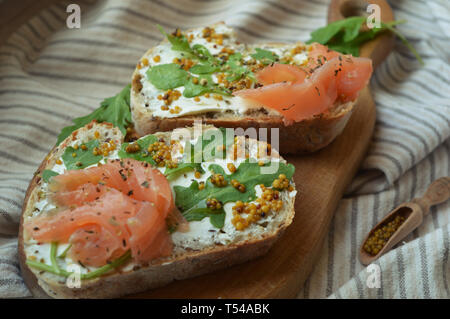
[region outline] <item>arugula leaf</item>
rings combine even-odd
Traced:
[[[180,51],[184,52],[189,55],[193,58],[196,58],[203,61],[207,60],[211,63],[215,63],[216,64],[221,62],[215,58],[209,51],[206,47],[200,44],[196,44],[191,48],[189,43],[187,39],[184,35],[179,36],[179,37],[166,33],[163,28],[159,25],[157,25],[161,33],[166,36],[168,40],[172,45],[172,50],[176,51]]]
[[[184,51],[190,53],[192,53],[189,43],[185,36],[176,37],[176,36],[166,33],[163,28],[159,25],[157,25],[157,26],[162,34],[167,37],[168,41],[172,44],[172,50],[177,51]]]
[[[225,212],[223,208],[215,210],[207,207],[205,200],[202,200],[194,207],[182,213],[188,222],[193,221],[200,221],[209,216],[211,224],[215,227],[220,229],[224,226],[225,216]]]
[[[232,134],[226,135],[226,129],[221,128],[216,130],[209,130],[197,139],[196,145],[192,145],[189,140],[185,143],[184,150],[184,155],[182,161],[175,168],[166,168],[164,174],[171,181],[181,174],[191,170],[195,170],[204,173],[201,163],[209,159],[219,156],[217,148],[219,145],[223,145],[226,150],[234,141],[234,135]],[[139,146],[139,151],[132,153],[128,153],[126,150],[130,143],[123,143],[118,153],[119,159],[130,158],[150,163],[153,167],[157,165],[147,150],[150,145],[158,141],[157,137],[153,135],[148,135],[135,141]],[[220,132],[216,135],[222,137],[222,139],[217,139],[214,132]],[[223,158],[226,156],[225,150],[222,154]]]
[[[187,162],[189,163],[179,163],[177,167],[173,168],[167,168],[164,172],[164,174],[169,181],[173,180],[181,174],[191,171],[195,170],[203,173],[204,171],[200,163],[191,163]]]
[[[203,74],[198,77],[200,83],[195,84],[190,80],[186,82],[184,91],[183,92],[183,96],[190,98],[208,93],[215,93],[225,95],[232,95],[227,88],[221,87],[215,83],[212,78],[209,74]],[[200,84],[201,79],[206,79],[208,82],[204,85]]]
[[[65,250],[59,255],[56,257],[63,259],[65,258],[68,252],[72,246],[72,244],[69,244]]]
[[[364,17],[349,17],[349,18],[333,22],[324,27],[320,28],[316,30],[311,33],[311,39],[306,42],[307,43],[317,42],[323,44],[327,43],[340,32],[343,32],[344,35],[342,39],[343,42],[347,42],[353,40],[357,36],[359,32],[361,27],[367,18]]]
[[[218,150],[218,146],[223,146],[224,151],[220,153],[222,158],[226,158],[226,149],[234,143],[234,134],[226,135],[226,128],[220,128],[217,130],[210,130],[203,134],[197,141],[195,145],[192,145],[188,140],[185,144],[184,149],[184,156],[181,164],[180,162],[176,168],[167,168],[164,173],[167,178],[171,180],[183,173],[193,170],[205,173],[200,163],[219,157],[220,154]],[[221,136],[221,140],[216,137]]]
[[[213,88],[213,87],[210,83],[211,80],[212,83],[212,78],[207,85],[195,84],[191,81],[187,81],[185,85],[185,88],[183,92],[183,96],[189,98],[197,96],[202,95],[205,93],[212,92]],[[202,76],[198,78],[201,79],[206,77]]]
[[[85,274],[81,274],[80,279],[85,280],[93,279],[103,275],[122,265],[126,262],[131,259],[131,251],[129,250],[121,256],[110,263],[103,266],[91,272]],[[73,273],[67,271],[63,269],[59,268],[57,264],[51,265],[45,264],[45,263],[27,259],[26,264],[34,268],[61,276],[68,277]],[[56,251],[56,248],[53,248],[54,243],[52,243],[52,251]],[[51,257],[54,260],[53,254]]]
[[[93,152],[94,148],[99,147],[99,142],[95,139],[83,144],[87,147],[85,151],[80,147],[77,149],[75,149],[71,146],[67,147],[62,155],[62,159],[67,169],[70,170],[82,169],[94,164],[98,163],[103,157],[102,155],[94,155]],[[75,156],[72,155],[75,154]]]
[[[73,119],[73,125],[63,128],[57,139],[56,145],[58,145],[74,131],[95,120],[100,123],[103,122],[108,122],[119,128],[124,135],[126,134],[126,129],[132,122],[130,108],[130,89],[131,85],[129,83],[123,90],[113,97],[108,98],[103,101],[98,109],[94,110],[91,114],[81,117]]]
[[[208,130],[199,138],[194,146],[187,146],[185,153],[189,158],[189,162],[205,162],[217,158],[218,158],[220,154],[222,159],[226,158],[226,149],[234,143],[234,134],[227,134],[227,128],[219,128],[216,130]],[[219,147],[223,148],[223,152],[218,150]]]
[[[223,95],[228,96],[232,96],[232,94],[230,90],[224,87],[222,87],[218,85],[213,85],[215,86],[210,87],[210,93],[214,93]]]
[[[190,72],[194,74],[211,74],[220,70],[221,69],[217,66],[210,64],[196,64],[189,69]]]
[[[413,54],[423,67],[424,63],[424,62],[418,53],[405,37],[393,27],[396,24],[402,23],[400,21],[396,21],[399,23],[381,23],[383,27],[384,27],[389,30],[393,33],[398,37],[399,37],[402,42]]]
[[[261,62],[266,65],[270,64],[279,60],[279,57],[275,53],[268,50],[261,49],[259,48],[255,48],[256,53],[250,55],[253,57],[253,58]]]
[[[366,17],[350,17],[342,20],[336,21],[316,30],[311,33],[311,39],[305,42],[309,44],[317,41],[320,44],[326,45],[331,49],[346,54],[351,54],[354,56],[359,56],[359,49],[362,44],[372,39],[380,33],[387,31],[390,31],[399,37],[404,44],[409,48],[421,64],[424,65],[423,61],[415,49],[410,44],[405,37],[398,32],[394,27],[396,25],[401,24],[406,22],[406,20],[393,21],[385,23],[381,22],[381,27],[377,28],[373,28],[366,30],[362,29],[366,20]]]
[[[151,155],[147,150],[150,145],[158,141],[157,137],[153,135],[148,135],[133,142],[138,144],[140,148],[139,152],[131,153],[126,152],[127,147],[131,143],[123,143],[118,153],[119,158],[123,159],[125,158],[129,158],[150,163],[153,166],[157,166],[157,164],[154,160]],[[168,180],[172,180],[181,174],[188,171],[193,170],[197,170],[203,173],[204,172],[202,168],[200,163],[187,162],[185,163],[180,163],[177,167],[173,168],[166,168],[164,174]]]
[[[42,172],[42,180],[43,178],[44,182],[48,182],[47,183],[49,182],[51,177],[59,175],[58,173],[51,170],[49,170],[47,169]]]
[[[129,83],[123,90],[113,97],[108,98],[103,101],[100,106],[104,108],[101,117],[96,121],[103,122],[107,122],[111,123],[119,128],[124,135],[126,135],[126,129],[132,122],[130,107],[130,92],[131,86]]]
[[[215,213],[209,213],[209,216],[211,224],[215,227],[220,229],[221,228],[224,226],[225,220],[226,214],[225,216],[225,212],[222,208],[223,212]]]
[[[211,74],[220,70],[220,66],[223,62],[213,56],[205,46],[199,44],[195,44],[192,48],[192,51],[195,56],[200,62],[189,69],[189,72],[196,74]]]
[[[354,56],[359,56],[359,51],[361,44],[374,38],[379,31],[379,29],[373,29],[368,32],[365,32],[360,34],[352,40],[344,44],[342,41],[337,40],[340,36],[338,35],[335,41],[332,43],[327,44],[328,48],[340,52],[344,54],[350,54]]]
[[[261,174],[261,167],[256,163],[252,163],[248,160],[239,165],[238,169],[233,174],[227,175],[224,171],[221,166],[214,164],[209,165],[209,169],[224,176],[225,180],[229,182],[234,179],[245,185],[246,191],[242,193],[233,187],[230,183],[224,187],[217,187],[208,179],[205,184],[205,188],[201,190],[198,189],[198,181],[193,181],[189,187],[178,186],[174,186],[174,189],[176,197],[175,202],[182,212],[194,207],[201,201],[210,198],[215,198],[223,203],[232,202],[240,200],[246,202],[256,199],[255,186],[263,183],[266,186],[271,186],[273,180],[277,178],[279,174],[285,174],[288,179],[292,178],[295,169],[292,164],[279,163],[278,169],[275,173],[269,174]]]
[[[383,26],[380,28],[372,28],[367,31],[361,32],[355,37],[351,40],[347,42],[341,39],[344,35],[342,33],[337,35],[332,42],[328,44],[328,47],[333,50],[346,54],[351,54],[354,56],[359,56],[359,51],[360,47],[363,43],[368,41],[374,38],[381,32],[385,32],[386,28]],[[401,21],[393,21],[386,25],[392,26],[403,22]]]
[[[200,44],[195,44],[192,48],[192,50],[197,57],[202,60],[208,60],[212,63],[217,63],[218,61],[209,51],[206,47]]]
[[[96,278],[105,274],[117,268],[125,263],[132,258],[131,250],[129,250],[126,252],[121,256],[109,263],[91,272],[84,274],[81,275],[81,279],[82,279],[86,280]]]
[[[213,81],[211,74],[200,74],[197,78],[198,80],[198,84],[194,84],[192,81],[188,81],[185,86],[185,90],[183,92],[183,96],[188,97],[193,97],[207,93],[215,93],[223,95],[231,96],[231,92],[226,88],[219,85]],[[203,79],[207,81],[204,85],[200,84]]]
[[[153,135],[148,135],[142,138],[141,138],[134,142],[138,144],[140,148],[139,152],[134,153],[130,153],[126,152],[126,149],[130,143],[123,143],[118,153],[119,158],[123,159],[124,158],[129,158],[150,163],[152,166],[156,166],[156,163],[150,155],[147,150],[150,145],[158,141],[157,137]]]
[[[157,88],[162,90],[166,90],[176,88],[185,85],[188,81],[189,73],[183,69],[177,64],[173,63],[168,64],[163,64],[154,66],[148,69],[146,73],[149,81]]]
[[[238,52],[229,56],[229,58],[225,65],[225,70],[226,68],[228,75],[227,80],[231,82],[234,81],[241,79],[243,77],[247,76],[255,82],[255,78],[253,73],[247,68],[242,65],[242,54]]]

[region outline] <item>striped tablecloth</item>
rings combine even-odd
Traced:
[[[212,1],[208,0],[107,1],[72,1],[53,6],[41,12],[16,31],[0,49],[0,297],[25,297],[30,295],[20,275],[17,257],[17,235],[22,203],[27,185],[39,164],[54,144],[61,128],[69,124],[72,118],[86,114],[97,107],[103,98],[113,95],[129,82],[136,62],[147,49],[161,40],[156,23],[167,29],[197,27],[223,20],[236,28],[243,42],[306,40],[313,29],[326,24],[328,0],[298,0],[247,0]],[[408,23],[399,27],[423,57],[426,66],[420,66],[411,53],[398,41],[392,54],[375,72],[371,84],[377,107],[377,123],[369,152],[357,176],[349,187],[336,212],[319,258],[310,277],[299,290],[298,298],[448,298],[450,282],[449,248],[450,223],[450,202],[434,207],[421,226],[398,247],[377,261],[381,275],[380,287],[367,284],[370,272],[357,261],[357,254],[360,242],[369,230],[394,206],[422,194],[428,185],[438,177],[450,175],[450,57],[450,9],[448,0],[391,1],[397,19],[407,19]],[[78,3],[81,7],[81,29],[67,29],[67,3]]]

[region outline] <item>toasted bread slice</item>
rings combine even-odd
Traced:
[[[171,47],[166,38],[161,44],[148,50],[142,57],[133,74],[130,104],[135,128],[139,135],[143,135],[161,131],[167,131],[193,124],[196,120],[219,127],[243,128],[245,130],[249,128],[279,128],[279,149],[282,154],[289,153],[308,153],[316,151],[331,143],[342,131],[350,118],[355,102],[338,102],[323,113],[286,126],[283,116],[276,111],[257,104],[242,106],[242,100],[235,97],[227,101],[228,105],[222,103],[220,108],[215,107],[215,101],[208,99],[200,104],[192,99],[187,100],[181,97],[185,106],[181,106],[182,111],[179,115],[158,110],[159,106],[155,97],[163,93],[147,88],[148,82],[145,78],[145,71],[149,65],[156,64],[155,59],[161,63],[171,63],[170,57],[163,57]],[[253,45],[236,44],[241,52],[247,52],[256,47],[273,50],[275,52],[287,52],[298,47],[304,47],[303,43],[298,42],[294,44],[272,43]],[[221,29],[230,41],[234,44],[235,36],[234,31],[221,22],[210,26],[211,29]],[[200,34],[204,28],[185,31],[189,34]],[[181,103],[177,100],[172,102],[173,106]],[[191,107],[192,111],[183,111]],[[164,107],[162,99],[159,104]]]
[[[54,170],[66,148],[71,145],[84,143],[97,138],[100,142],[114,140],[118,148],[123,141],[123,136],[119,130],[108,123],[97,123],[93,122],[77,130],[49,153],[38,169],[28,188],[24,202],[19,237],[19,255],[22,274],[27,284],[36,296],[43,291],[49,296],[56,298],[112,298],[140,292],[165,285],[174,280],[179,280],[200,275],[249,260],[267,253],[269,249],[291,223],[295,214],[294,209],[295,189],[282,193],[283,209],[261,223],[252,224],[243,231],[230,231],[227,243],[210,242],[200,243],[176,232],[171,235],[189,239],[185,240],[174,239],[174,247],[172,255],[155,259],[150,262],[142,264],[136,264],[132,260],[114,271],[93,279],[82,280],[80,288],[69,288],[66,284],[66,278],[28,266],[27,261],[35,252],[30,247],[36,243],[24,228],[24,222],[33,218],[36,213],[37,204],[45,195],[45,182],[42,177],[42,171],[47,170]],[[159,138],[170,142],[170,132],[154,133]],[[224,229],[227,233],[230,228],[226,219]],[[258,146],[267,147],[266,143],[256,142]],[[203,126],[204,130],[216,128],[210,126]],[[277,156],[276,151],[272,151],[272,156]],[[278,158],[280,162],[285,162],[282,158]],[[193,128],[188,128],[191,133]]]

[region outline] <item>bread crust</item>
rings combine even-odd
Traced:
[[[304,120],[287,125],[283,121],[283,117],[277,114],[237,117],[229,117],[224,114],[217,117],[212,117],[208,114],[180,116],[173,118],[166,118],[156,117],[151,114],[146,107],[142,96],[140,93],[141,87],[139,70],[136,68],[132,76],[132,82],[130,102],[132,116],[136,131],[140,135],[150,134],[155,132],[172,130],[178,127],[183,127],[192,125],[196,121],[202,121],[203,124],[212,125],[218,127],[241,128],[245,130],[251,128],[268,128],[270,141],[270,128],[279,128],[279,150],[281,154],[302,154],[314,152],[328,145],[342,132],[351,116],[355,102],[339,103],[333,105],[330,109],[323,113]],[[267,43],[274,46],[283,46],[287,43]],[[153,52],[154,48],[150,48],[143,56],[147,56]],[[214,27],[222,22],[211,25]],[[165,38],[161,43],[168,42]]]
[[[117,128],[113,128],[110,123],[91,123],[88,129],[89,125],[76,131],[48,154],[37,170],[28,187],[24,201],[19,231],[18,251],[21,270],[25,282],[35,297],[72,298],[115,298],[163,286],[175,280],[180,280],[201,275],[247,261],[256,257],[264,255],[292,222],[295,213],[294,208],[294,197],[287,204],[287,213],[283,220],[276,228],[266,232],[258,238],[251,238],[228,245],[218,245],[198,251],[187,251],[182,254],[158,259],[131,271],[124,272],[119,269],[114,273],[90,280],[83,280],[80,288],[69,288],[54,275],[31,268],[26,263],[26,259],[23,222],[25,217],[33,207],[37,196],[36,191],[41,181],[40,173],[51,165],[56,158],[64,151],[64,147],[78,134],[84,134],[87,130],[97,130],[99,127],[116,130],[115,134],[120,134]]]

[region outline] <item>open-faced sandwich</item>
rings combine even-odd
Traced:
[[[198,126],[144,136],[135,141],[126,143],[119,129],[108,123],[93,122],[75,131],[51,151],[38,170],[28,189],[24,204],[19,239],[19,252],[23,275],[29,283],[33,282],[50,296],[60,298],[92,298],[117,297],[164,285],[174,280],[196,276],[251,259],[266,253],[275,241],[291,223],[294,215],[295,186],[292,180],[294,169],[267,143],[247,138],[233,136],[233,132],[211,126]]]
[[[350,116],[359,92],[368,84],[372,71],[371,59],[343,55],[317,43],[306,45],[302,43],[287,44],[271,43],[248,45],[237,42],[233,30],[222,22],[208,27],[194,29],[182,32],[178,29],[171,34],[164,33],[166,38],[161,44],[148,50],[139,61],[132,77],[131,104],[132,116],[137,132],[142,135],[160,131],[166,131],[192,124],[196,119],[220,127],[279,128],[280,153],[298,153],[315,151],[329,144],[344,128]]]

